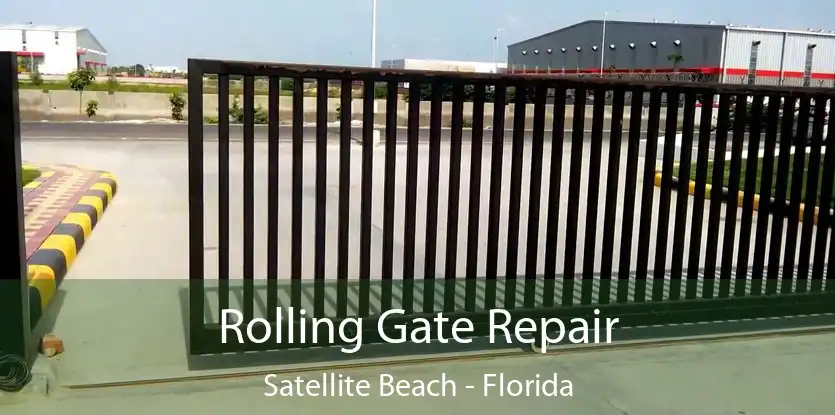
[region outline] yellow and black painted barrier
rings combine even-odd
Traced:
[[[117,191],[117,181],[112,174],[105,172],[95,172],[99,176],[81,196],[77,202],[28,260],[28,273],[31,320],[33,325],[38,321],[55,294],[61,282],[83,246],[90,237],[93,229],[101,219],[105,210],[111,202]],[[53,172],[44,172],[41,177],[32,182],[43,181],[42,177],[49,177]]]
[[[689,180],[688,187],[688,193],[693,196],[697,187],[703,186],[705,193],[705,199],[710,201],[712,185],[708,183],[699,185],[698,183],[692,180]],[[654,183],[656,187],[661,187],[662,183],[662,172],[657,169],[655,176]],[[760,203],[760,194],[753,194],[753,211],[758,211]],[[737,195],[736,202],[738,207],[742,207],[745,194],[743,191],[739,191]],[[799,221],[804,221],[805,204],[800,202],[799,209]],[[817,225],[819,209],[817,206],[814,208],[813,223]],[[677,186],[679,178],[671,177],[673,186]],[[732,203],[732,195],[727,195],[728,202]],[[727,194],[728,190],[723,187],[723,194]]]

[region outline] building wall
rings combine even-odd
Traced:
[[[87,29],[45,26],[33,26],[7,25],[0,29],[0,50],[17,52],[18,56],[26,60],[27,69],[37,69],[40,73],[50,75],[64,75],[80,67],[88,67],[102,71],[106,68],[107,60],[106,50]],[[26,44],[22,43],[25,34]]]
[[[727,36],[728,42],[725,61],[726,74],[725,81],[731,83],[747,83],[753,42],[759,41],[756,66],[755,84],[780,85],[781,77],[783,86],[804,86],[803,82],[808,46],[812,44],[817,45],[813,48],[810,87],[835,87],[835,36],[821,33],[800,33],[788,31],[764,30],[742,30],[729,28]]]
[[[84,53],[79,55],[78,67],[88,67],[99,72],[105,72],[107,65],[107,54],[105,49],[89,31],[85,29],[77,32],[78,48]]]
[[[44,74],[65,74],[73,70],[76,64],[76,38],[74,32],[60,31],[1,29],[0,34],[0,50],[19,52],[20,57],[32,57],[37,65],[37,70]],[[26,44],[21,43],[25,32]]]
[[[673,68],[674,64],[667,57],[672,54],[680,54],[684,60],[678,64],[680,68],[710,67],[719,68],[724,27],[712,25],[688,25],[682,24],[609,21],[606,25],[606,48],[603,65],[607,68],[613,65],[620,70],[645,70]],[[586,21],[558,31],[508,46],[508,65],[510,69],[545,69],[550,66],[560,71],[564,66],[568,73],[578,69],[592,70],[600,68],[600,62],[603,21]],[[652,41],[658,42],[656,49],[649,46]],[[673,45],[675,40],[681,40],[680,46]],[[634,49],[629,48],[630,43],[636,44]],[[546,54],[550,47],[552,55]],[[539,55],[534,54],[534,50],[539,50]],[[575,51],[579,45],[581,52]],[[566,49],[565,53],[560,52],[562,48]],[[592,50],[595,45],[598,51]]]
[[[490,73],[496,71],[496,66],[491,62],[465,61],[453,61],[422,59],[407,59],[382,60],[380,65],[382,68],[405,69],[433,71],[470,72]],[[499,69],[505,66],[503,63],[498,63]]]

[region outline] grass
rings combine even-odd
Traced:
[[[789,156],[789,163],[787,171],[787,182],[786,200],[790,200],[795,173],[794,168],[794,161],[795,155]],[[762,176],[763,158],[758,158],[756,164],[757,168],[756,177],[753,190],[755,194],[761,194],[763,177]],[[803,178],[801,192],[801,202],[805,200],[807,187],[807,177],[809,169],[809,154],[804,154],[804,167],[802,172]],[[747,160],[741,160],[739,176],[739,187],[740,191],[747,191],[752,189],[746,189]],[[770,195],[773,198],[776,192],[776,186],[778,171],[779,155],[774,161]],[[818,173],[816,200],[820,201],[820,192],[822,187],[823,157],[821,157]],[[724,165],[722,182],[724,187],[728,187],[729,183],[730,169],[730,161],[726,161]],[[707,171],[707,183],[711,183],[713,174],[714,162],[709,159]],[[690,166],[690,180],[696,181],[696,165],[695,163]],[[835,197],[835,191],[831,194]],[[678,170],[677,166],[674,170]]]
[[[113,87],[104,82],[100,82],[96,81],[86,87],[84,91],[146,93],[162,93],[166,94],[175,93],[187,94],[187,85],[157,84],[135,84],[119,83]],[[19,89],[40,90],[44,92],[53,91],[66,91],[71,89],[67,82],[59,81],[45,81],[38,85],[33,84],[31,81],[21,80],[19,83]],[[216,83],[212,81],[205,81],[203,88],[203,94],[216,94],[217,90]],[[264,83],[255,82],[254,95],[268,95],[268,86]],[[243,88],[238,84],[230,83],[229,90],[231,95],[243,95]],[[340,93],[338,89],[328,90],[328,96],[332,98],[340,97]],[[310,97],[315,97],[316,93],[315,89],[306,89],[303,96]],[[286,96],[292,96],[292,90],[281,90],[279,95]]]
[[[35,169],[27,168],[23,168],[21,178],[22,176],[22,184],[24,186],[39,177],[41,173],[39,170]]]

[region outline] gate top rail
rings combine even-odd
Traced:
[[[267,77],[277,77],[388,82],[417,82],[422,83],[435,81],[454,82],[464,81],[491,84],[545,83],[568,89],[576,88],[593,89],[601,87],[612,90],[653,90],[660,89],[664,92],[722,93],[752,95],[771,95],[778,94],[785,97],[835,96],[835,88],[813,87],[795,87],[760,85],[744,85],[721,83],[704,83],[603,78],[592,75],[585,77],[569,77],[549,78],[538,75],[526,74],[463,72],[382,68],[298,64],[205,59],[192,59],[188,60],[189,73],[248,76]]]

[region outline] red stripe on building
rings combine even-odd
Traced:
[[[723,69],[716,67],[699,67],[695,68],[681,68],[677,70],[673,68],[666,68],[646,69],[642,68],[634,69],[617,69],[613,71],[604,69],[604,73],[627,74],[649,74],[656,73],[660,74],[679,73],[692,73],[710,75],[721,75]],[[551,69],[550,73],[555,74],[600,74],[600,68],[592,69]],[[549,69],[509,69],[507,73],[524,74],[548,74]],[[755,77],[780,77],[780,71],[773,70],[755,70]],[[831,73],[811,73],[811,79],[824,80],[835,80],[835,72]],[[748,76],[748,69],[727,68],[725,74],[731,76]],[[798,71],[783,71],[783,78],[803,78],[805,73]]]
[[[20,51],[15,53],[17,56],[28,57],[43,57],[45,53],[41,52]]]

